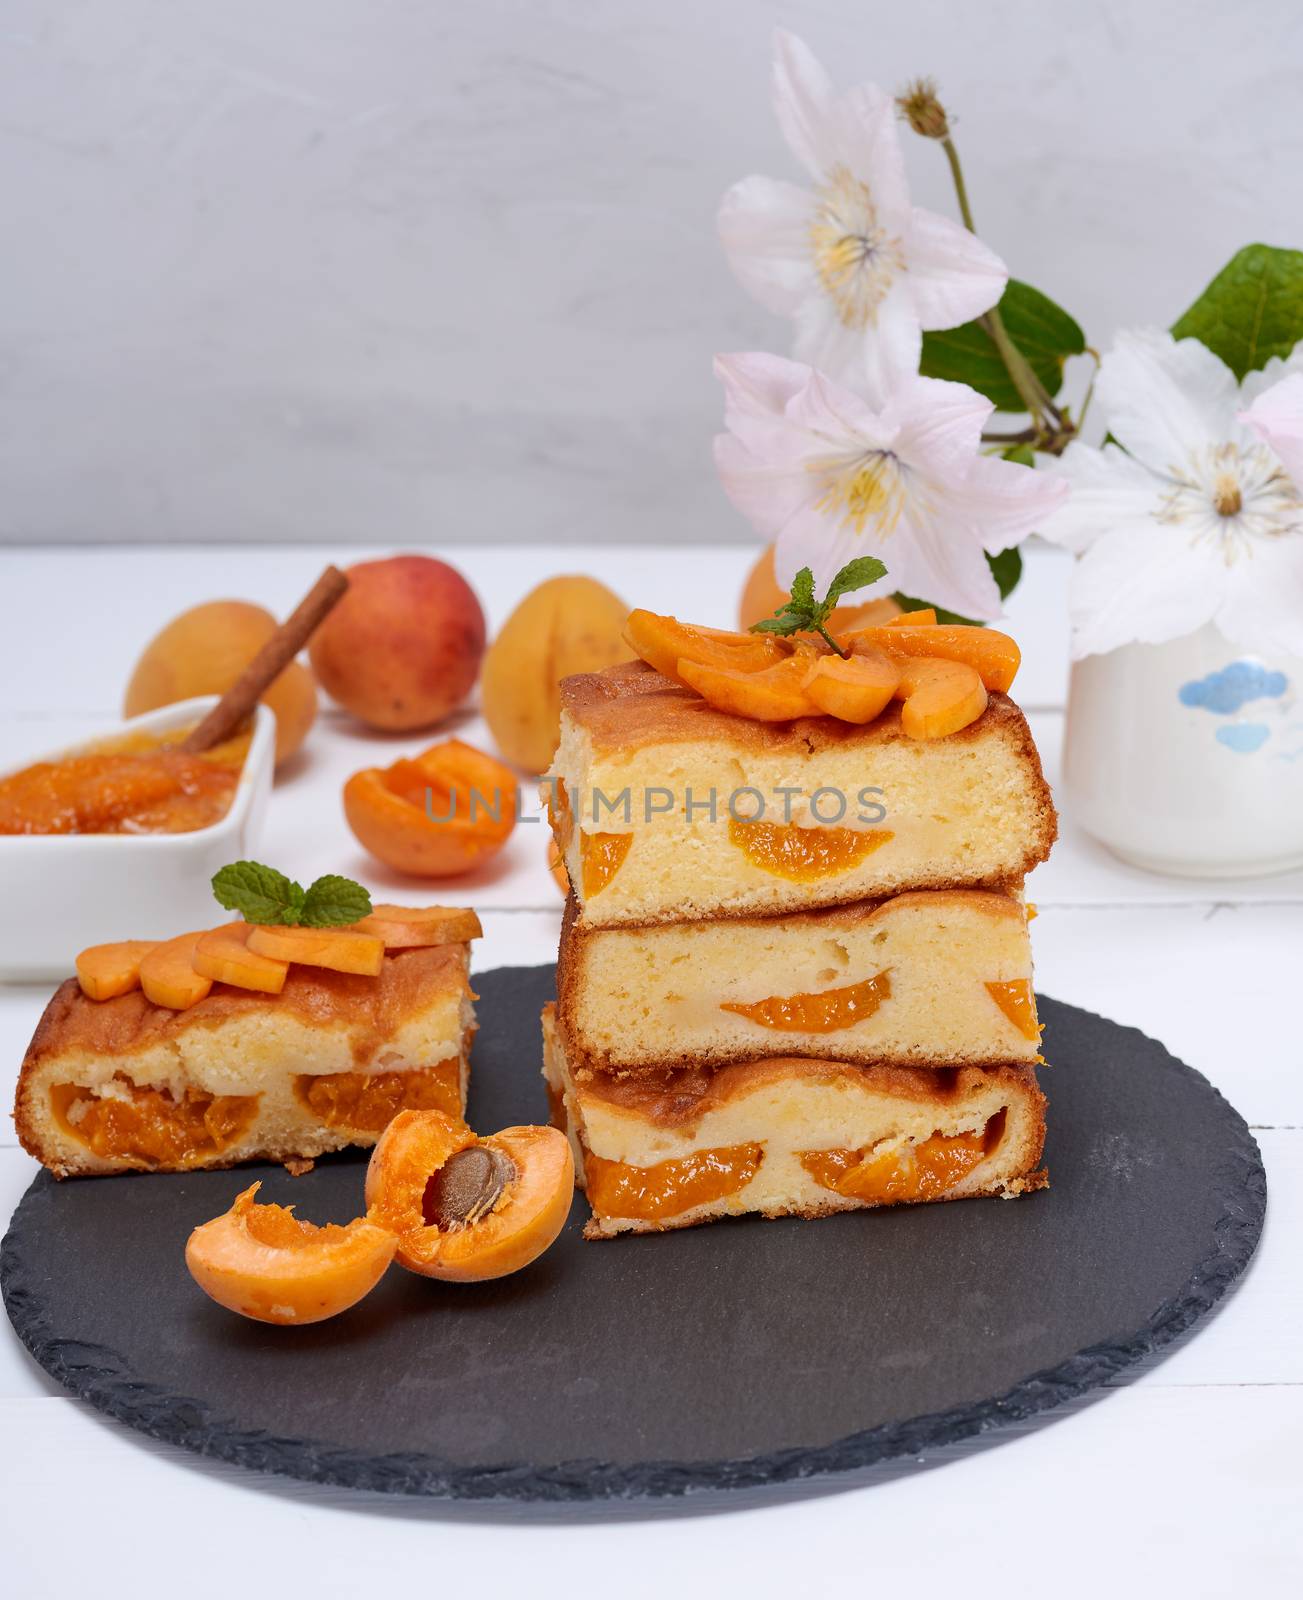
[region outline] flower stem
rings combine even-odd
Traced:
[[[827,630],[822,622],[816,625],[816,631],[829,645],[834,652],[843,659],[849,659],[849,652],[842,650],[836,640]]]

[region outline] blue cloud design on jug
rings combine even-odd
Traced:
[[[1216,730],[1215,737],[1219,743],[1238,753],[1250,754],[1260,749],[1270,735],[1270,729],[1262,723],[1237,723],[1221,726]]]
[[[1253,700],[1282,697],[1289,686],[1284,672],[1269,669],[1254,661],[1237,660],[1199,680],[1188,681],[1179,688],[1178,695],[1181,704],[1191,707],[1201,707],[1219,715],[1231,715]],[[1258,744],[1267,736],[1265,730]]]

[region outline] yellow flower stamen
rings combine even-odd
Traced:
[[[828,183],[817,192],[818,205],[810,229],[810,243],[818,276],[844,326],[859,329],[876,324],[877,310],[896,277],[907,268],[901,241],[888,236],[879,223],[869,188],[842,166],[832,171]]]
[[[813,462],[809,469],[826,475],[826,488],[814,507],[818,511],[840,516],[842,525],[862,536],[871,523],[875,533],[885,540],[895,529],[905,508],[906,492],[901,467],[895,456],[889,451],[872,451],[852,462]]]

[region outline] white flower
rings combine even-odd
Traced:
[[[770,309],[795,319],[794,355],[879,400],[901,375],[918,371],[922,329],[953,328],[995,306],[1009,277],[1003,263],[961,224],[911,205],[892,101],[875,85],[865,83],[837,98],[826,73],[800,39],[776,31],[773,88],[776,113],[790,149],[814,179],[814,190],[755,175],[729,189],[719,211],[719,233],[735,274],[748,291]]]
[[[1303,492],[1284,464],[1287,453],[1302,466],[1297,414],[1291,438],[1287,407],[1299,378],[1288,377],[1273,397],[1266,392],[1284,376],[1303,369],[1303,352],[1249,375],[1241,387],[1221,360],[1197,341],[1150,330],[1121,335],[1101,365],[1096,396],[1108,430],[1118,442],[1096,450],[1074,441],[1057,466],[1073,493],[1040,533],[1080,554],[1072,586],[1073,654],[1079,658],[1133,642],[1157,643],[1186,635],[1212,621],[1235,644],[1249,650],[1303,654]]]
[[[899,590],[970,617],[987,620],[1000,616],[1001,600],[983,553],[1002,551],[1027,535],[1064,495],[1063,485],[1039,472],[980,454],[980,433],[993,407],[968,386],[913,376],[904,380],[878,409],[804,364],[757,353],[716,356],[715,369],[725,386],[725,434],[716,437],[715,456],[723,486],[734,503],[762,534],[777,541],[775,569],[778,582],[788,589],[798,568],[811,566],[819,595],[839,569],[855,556],[876,555],[888,566],[888,577],[859,592],[859,599]]]

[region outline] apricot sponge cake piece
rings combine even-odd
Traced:
[[[101,1002],[87,998],[74,979],[63,983],[48,1005],[22,1063],[14,1111],[23,1147],[58,1176],[221,1167],[256,1158],[287,1161],[307,1159],[350,1145],[371,1145],[398,1109],[431,1107],[459,1115],[464,1110],[474,1016],[465,943],[386,951],[378,977],[292,964],[279,995],[214,984],[207,996],[183,1011],[155,1004],[138,988]]]
[[[638,661],[562,680],[561,740],[548,777],[552,823],[585,926],[598,927],[780,912],[880,897],[905,889],[1015,886],[1048,854],[1056,833],[1056,814],[1024,716],[1007,696],[994,691],[978,720],[946,737],[918,741],[904,733],[898,704],[862,726],[823,715],[769,723],[715,709],[691,690]]]
[[[585,1238],[667,1230],[741,1214],[820,1216],[842,1210],[983,1196],[1013,1197],[1043,1187],[1044,1101],[1031,1066],[983,1068],[864,1067],[807,1058],[775,1057],[704,1071],[689,1069],[665,1073],[657,1080],[575,1075],[550,1006],[543,1011],[544,1072],[555,1121],[570,1137],[577,1173],[593,1213]]]
[[[646,1073],[674,1065],[715,1065],[777,1052],[864,1064],[933,1065],[996,1064],[1037,1061],[1040,1035],[1032,986],[1032,960],[1025,905],[1015,896],[976,889],[911,892],[890,899],[774,917],[593,929],[581,927],[573,897],[566,904],[558,968],[558,1019],[576,1072]]]

